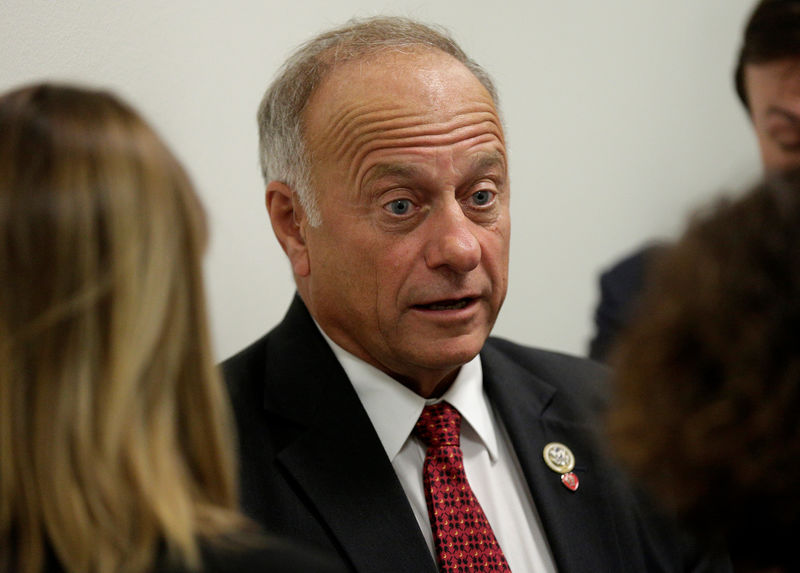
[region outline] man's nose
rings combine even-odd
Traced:
[[[468,218],[462,209],[460,204],[454,199],[427,220],[429,237],[425,254],[426,265],[430,268],[435,268],[446,266],[459,273],[466,273],[476,268],[481,261],[481,246],[474,232],[476,224]]]

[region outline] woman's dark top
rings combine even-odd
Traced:
[[[324,573],[346,573],[350,570],[341,561],[339,557],[293,540],[272,536],[256,536],[249,534],[246,538],[211,542],[201,541],[202,567],[197,571],[169,564],[166,558],[161,558],[152,573]],[[42,573],[63,573],[64,569],[60,565],[54,555],[50,553]]]

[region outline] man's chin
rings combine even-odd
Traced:
[[[414,364],[422,368],[432,371],[447,372],[456,370],[476,357],[482,348],[485,341],[485,336],[474,340],[438,340],[429,342],[425,348],[417,348],[412,359]]]

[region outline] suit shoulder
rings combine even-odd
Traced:
[[[246,368],[259,363],[263,364],[266,354],[266,349],[268,340],[270,333],[267,333],[260,338],[226,359],[221,364],[223,371],[236,371],[242,368]]]
[[[546,381],[551,382],[568,377],[577,383],[591,383],[595,384],[607,378],[609,372],[607,367],[590,359],[561,352],[521,345],[502,338],[492,337],[487,342],[487,347],[500,352],[522,367]]]
[[[234,400],[244,391],[244,387],[254,382],[259,381],[263,382],[266,370],[266,360],[268,343],[270,334],[266,334],[260,338],[221,363],[220,368],[229,392]]]
[[[608,380],[610,371],[606,366],[590,359],[561,352],[521,345],[502,338],[492,337],[486,343],[485,350],[490,353],[498,353],[536,378],[558,390],[561,396],[576,404],[582,404],[591,410],[597,411],[605,408],[608,402],[609,392]]]

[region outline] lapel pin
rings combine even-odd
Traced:
[[[562,484],[573,492],[577,490],[579,486],[579,482],[578,478],[576,474],[572,472],[567,472],[569,473],[562,474],[561,478]]]
[[[551,442],[546,445],[543,450],[543,458],[548,467],[555,472],[561,474],[561,480],[563,485],[572,491],[577,491],[579,484],[578,476],[572,472],[575,465],[575,457],[569,448],[564,444],[557,442]]]
[[[551,442],[544,447],[543,454],[544,460],[550,469],[558,473],[563,474],[571,472],[575,464],[575,459],[573,454],[569,448],[563,444],[558,442]]]

